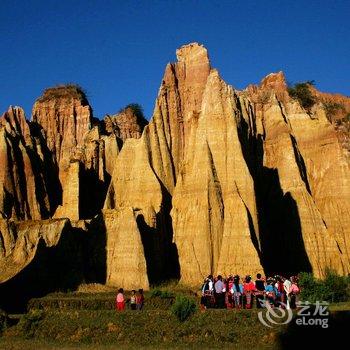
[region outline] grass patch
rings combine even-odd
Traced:
[[[33,298],[28,303],[28,310],[36,309],[47,310],[115,310],[115,302],[116,292],[88,293],[75,292],[73,293],[53,293],[41,298]],[[145,299],[144,310],[169,310],[175,299],[175,296],[162,291],[158,293],[149,292],[145,293]],[[127,300],[127,308],[129,304],[129,293],[126,291],[125,296]]]
[[[5,330],[5,338],[10,336],[23,339],[31,338],[37,341],[44,341],[50,339],[58,344],[75,345],[89,345],[94,344],[98,347],[116,344],[123,346],[145,347],[149,346],[154,347],[181,346],[185,347],[200,346],[208,347],[239,346],[254,340],[258,346],[272,346],[276,339],[268,334],[272,332],[258,322],[256,312],[248,310],[226,312],[221,310],[214,310],[203,313],[196,312],[192,317],[185,322],[180,322],[177,317],[169,311],[127,311],[123,313],[117,313],[111,310],[95,311],[81,310],[76,312],[60,311],[51,311],[41,314],[40,319],[33,317],[22,320],[8,334]],[[267,335],[264,339],[263,335]]]

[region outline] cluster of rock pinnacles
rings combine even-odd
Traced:
[[[75,288],[81,283],[97,282],[128,288],[148,288],[150,284],[170,279],[180,279],[184,284],[197,285],[207,274],[288,273],[311,271],[321,278],[329,268],[341,274],[350,273],[350,211],[349,160],[321,106],[316,105],[308,113],[288,95],[283,73],[270,74],[257,86],[252,85],[240,92],[224,82],[217,71],[211,67],[206,48],[194,42],[177,50],[177,63],[167,64],[155,106],[153,116],[149,123],[129,109],[101,120],[95,118],[85,96],[76,86],[64,86],[48,89],[34,104],[31,121],[27,121],[21,108],[12,106],[0,119],[0,289],[5,295],[30,297],[65,288]]]

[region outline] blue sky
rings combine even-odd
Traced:
[[[32,105],[45,88],[61,83],[73,82],[81,85],[87,92],[96,117],[101,117],[107,113],[114,113],[128,103],[137,102],[143,106],[148,118],[152,115],[155,100],[166,63],[175,60],[175,50],[182,45],[194,41],[202,43],[207,47],[213,67],[218,68],[223,78],[235,87],[241,89],[252,83],[257,83],[268,73],[283,70],[290,82],[314,80],[321,91],[339,92],[350,96],[350,1],[305,0],[283,1],[179,1],[106,1],[0,0],[0,114],[12,104],[22,106],[30,119]]]

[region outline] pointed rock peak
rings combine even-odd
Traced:
[[[266,76],[266,77],[262,79],[260,86],[263,89],[267,89],[271,90],[272,89],[278,91],[287,89],[287,85],[284,73],[280,71],[276,73],[271,73]]]
[[[209,59],[207,50],[204,46],[200,44],[195,42],[196,43],[191,43],[183,46],[176,50],[176,55],[179,62],[190,63],[205,63],[209,65]]]
[[[0,117],[0,127],[1,125],[5,126],[7,122],[14,130],[20,134],[24,133],[25,135],[29,134],[29,128],[25,115],[24,111],[21,107],[15,106],[10,106],[6,112],[1,116]]]

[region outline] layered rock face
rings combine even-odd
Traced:
[[[3,268],[0,277],[0,283],[5,282],[16,275],[21,271],[33,260],[39,244],[40,239],[42,239],[47,247],[51,247],[57,245],[63,231],[69,223],[68,219],[58,219],[60,220],[48,221],[32,221],[15,223],[12,221],[0,220],[0,261]]]
[[[69,160],[76,147],[83,144],[84,138],[87,132],[91,129],[92,119],[92,111],[82,90],[75,86],[58,86],[58,87],[46,89],[43,94],[35,103],[33,107],[32,116],[33,122],[41,126],[44,132],[48,148],[53,152],[58,163],[64,162]]]
[[[349,256],[346,250],[349,200],[348,165],[332,127],[325,119],[322,106],[316,106],[311,116],[289,97],[283,73],[271,74],[264,78],[260,86],[251,86],[245,91],[237,92],[223,82],[216,71],[211,69],[205,48],[197,44],[189,44],[177,50],[178,62],[167,66],[155,107],[153,118],[139,141],[126,143],[116,163],[105,207],[120,210],[131,207],[146,224],[138,226],[141,233],[152,229],[158,243],[169,238],[166,233],[173,228],[173,239],[178,257],[182,283],[197,284],[207,273],[254,273],[264,269],[268,272],[291,274],[300,271],[312,271],[319,277],[329,268],[343,274],[349,271]],[[330,140],[330,159],[334,159],[334,175],[326,175],[329,166],[322,162],[323,158],[319,151],[325,137]],[[334,200],[333,215],[337,223],[330,223],[324,204]],[[153,246],[144,246],[145,254],[157,254]],[[331,191],[323,190],[336,181],[340,181],[339,186]],[[318,180],[316,181],[313,167],[317,164]],[[345,208],[342,213],[337,207]],[[163,265],[160,256],[158,264]],[[171,219],[167,216],[171,209]],[[312,144],[314,151],[308,149]]]
[[[45,149],[45,145],[39,137],[34,137],[29,125],[25,118],[23,110],[18,107],[11,107],[0,118],[0,160],[1,164],[0,171],[0,215],[4,218],[14,217],[22,220],[46,218],[50,216],[52,208],[55,204],[55,198],[51,188],[55,186],[54,174],[51,176],[50,172],[52,164]]]
[[[21,219],[70,218],[72,222],[86,218],[94,218],[85,230],[93,239],[84,245],[89,267],[99,270],[90,280],[104,282],[127,289],[144,288],[164,280],[176,278],[189,285],[198,285],[207,274],[254,274],[258,272],[292,274],[302,271],[312,271],[316,276],[323,277],[329,268],[343,275],[350,272],[350,209],[349,158],[333,126],[326,117],[323,107],[319,102],[308,112],[289,96],[284,74],[280,72],[270,74],[257,86],[252,85],[243,91],[237,91],[223,81],[218,72],[211,67],[206,48],[194,42],[176,51],[178,61],[167,65],[155,105],[153,116],[149,124],[128,107],[116,115],[107,115],[103,121],[96,120],[83,92],[75,86],[48,89],[33,107],[33,122],[28,123],[20,109],[12,108],[0,120],[0,160],[5,166],[1,168],[0,209],[3,217]],[[19,242],[9,222],[6,237],[2,239],[2,252]],[[20,269],[10,268],[16,274],[25,264]],[[9,266],[16,264],[11,260]]]
[[[260,87],[255,89],[253,97],[258,102],[260,96],[268,92],[270,97],[266,100],[260,99],[260,106],[255,106],[255,126],[247,131],[253,142],[256,155],[253,159],[258,201],[261,231],[265,232],[261,239],[265,268],[272,270],[279,265],[286,271],[312,270],[317,276],[324,276],[326,269],[332,269],[343,275],[349,271],[349,255],[345,248],[348,240],[349,182],[348,184],[349,165],[344,150],[340,145],[335,130],[327,119],[322,106],[317,104],[309,114],[296,102],[287,97],[280,87],[276,92],[284,97],[284,104],[277,98],[274,85],[267,90],[264,79]],[[269,75],[270,80],[275,79],[281,88],[281,73]],[[332,207],[332,218],[336,218],[338,224],[329,222],[328,204]],[[252,119],[247,112],[246,124]],[[266,255],[275,257],[267,262]],[[345,233],[342,237],[335,232]],[[326,146],[325,154],[321,151]],[[294,256],[298,256],[297,262]]]
[[[88,281],[103,283],[105,279],[105,245],[100,249],[106,240],[103,232],[90,231],[80,218],[91,218],[101,210],[115,162],[124,141],[130,137],[139,137],[145,125],[146,121],[135,116],[132,110],[114,117],[114,122],[119,126],[115,130],[105,131],[105,121],[98,121],[92,117],[92,111],[85,96],[78,86],[62,86],[46,90],[33,107],[33,120],[29,123],[25,118],[23,110],[18,107],[11,107],[0,119],[0,159],[1,163],[0,178],[0,217],[4,219],[1,224],[0,245],[0,287],[3,296],[10,295],[15,290],[22,290],[22,294],[18,296],[18,305],[29,297],[57,289],[74,288],[80,283]],[[77,272],[75,276],[67,273],[67,281],[57,270],[67,268]],[[67,261],[65,254],[76,260],[76,266],[72,266],[73,261]],[[57,219],[48,221],[38,221],[53,217]],[[35,286],[29,281],[35,277]],[[52,281],[51,270],[56,279]],[[37,279],[42,276],[42,282]],[[21,222],[12,220],[26,220]]]
[[[49,214],[57,218],[66,217],[76,221],[82,218],[90,218],[97,214],[102,207],[116,158],[123,143],[128,138],[132,137],[139,138],[147,121],[135,115],[132,109],[127,109],[123,113],[111,117],[107,116],[103,121],[93,119],[92,110],[82,89],[75,85],[64,85],[46,89],[41,97],[37,99],[33,107],[31,127],[40,138],[41,143],[45,145],[46,152],[52,164],[50,175],[57,178],[56,184],[50,185],[51,189],[55,194],[54,203]],[[91,191],[84,191],[87,187]]]
[[[23,312],[29,299],[33,297],[38,297],[57,290],[63,291],[76,289],[80,284],[95,280],[99,273],[96,265],[90,264],[92,253],[90,247],[94,241],[93,233],[88,233],[85,222],[72,223],[67,219],[60,219],[16,221],[2,220],[0,222],[0,293],[1,297],[0,308],[12,312]]]
[[[258,245],[259,230],[258,225],[253,181],[243,155],[242,148],[238,135],[237,120],[234,113],[237,109],[234,90],[222,81],[217,71],[212,70],[208,78],[202,102],[201,112],[187,147],[174,194],[172,215],[175,235],[174,239],[178,248],[181,270],[181,278],[188,283],[197,283],[210,271],[211,273],[228,275],[234,271],[243,275],[248,269],[252,274],[262,270],[259,257],[260,249]]]
[[[199,115],[202,96],[210,69],[209,59],[205,48],[197,44],[189,44],[177,50],[178,63],[167,65],[157,100],[152,121],[145,129],[141,139],[137,141],[131,140],[126,142],[117,160],[105,204],[105,208],[122,210],[129,207],[136,211],[136,221],[144,239],[144,244],[148,275],[150,282],[154,283],[164,278],[178,277],[178,266],[179,262],[176,244],[172,243],[173,234],[172,221],[170,214],[172,197],[180,165],[183,159],[185,146],[188,141],[192,126],[196,121]],[[117,270],[114,277],[118,278]]]

